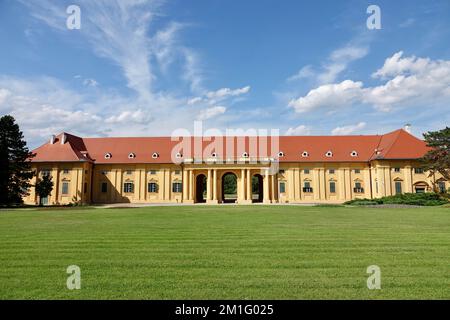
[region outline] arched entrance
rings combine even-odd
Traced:
[[[207,178],[204,174],[199,174],[196,178],[196,195],[195,199],[197,203],[202,203],[206,202],[206,198],[205,194],[206,192]]]
[[[255,203],[263,202],[263,179],[262,175],[258,174],[255,174],[252,178],[252,202],[257,202]]]
[[[225,203],[235,203],[237,200],[237,177],[234,173],[230,172],[228,172],[223,175],[221,180],[222,184],[221,186],[222,194],[222,201]]]

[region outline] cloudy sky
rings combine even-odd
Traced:
[[[237,1],[223,0],[0,0],[0,114],[12,114],[18,121],[31,147],[39,145],[52,134],[64,131],[83,136],[134,136],[169,135],[177,128],[193,129],[194,120],[202,120],[205,128],[279,129],[282,134],[301,135],[385,133],[411,123],[414,134],[420,136],[422,132],[441,128],[450,123],[450,1],[397,1],[253,0]],[[367,7],[375,3],[381,8],[381,30],[369,30],[366,25]],[[67,29],[67,7],[74,4],[81,8],[81,29]]]

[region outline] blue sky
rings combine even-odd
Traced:
[[[0,39],[3,45],[0,51],[0,113],[15,115],[31,146],[39,145],[52,134],[65,131],[84,136],[134,136],[169,135],[177,128],[192,129],[195,120],[202,120],[204,128],[279,129],[281,134],[311,135],[334,134],[362,134],[385,133],[411,122],[414,134],[441,128],[450,122],[450,1],[302,1],[146,0],[63,1],[1,0],[0,5]],[[81,30],[69,30],[66,26],[66,8],[73,3],[81,8]],[[366,25],[367,6],[377,4],[381,10],[381,30],[369,30]]]

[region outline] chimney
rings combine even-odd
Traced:
[[[50,144],[54,144],[56,139],[56,136],[54,135],[52,135],[50,139]]]
[[[62,133],[61,138],[61,144],[65,144],[67,137],[65,133]]]
[[[409,124],[407,124],[404,126],[404,130],[409,133],[411,133],[411,124],[407,123]]]

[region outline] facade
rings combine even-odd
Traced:
[[[43,174],[51,174],[54,184],[52,195],[42,201],[47,204],[90,203],[194,203],[203,202],[214,204],[229,202],[248,204],[253,202],[274,203],[338,203],[357,198],[376,198],[399,193],[431,191],[434,183],[446,191],[450,186],[449,182],[438,176],[431,176],[422,170],[418,161],[428,150],[423,141],[402,129],[383,135],[341,136],[225,137],[191,137],[177,140],[169,137],[123,138],[82,138],[66,133],[54,136],[46,143],[32,152],[36,154],[32,161],[32,167],[40,178]],[[224,182],[227,175],[235,175],[237,194],[229,196],[224,193]],[[28,204],[38,204],[39,200],[33,188],[24,200]]]

